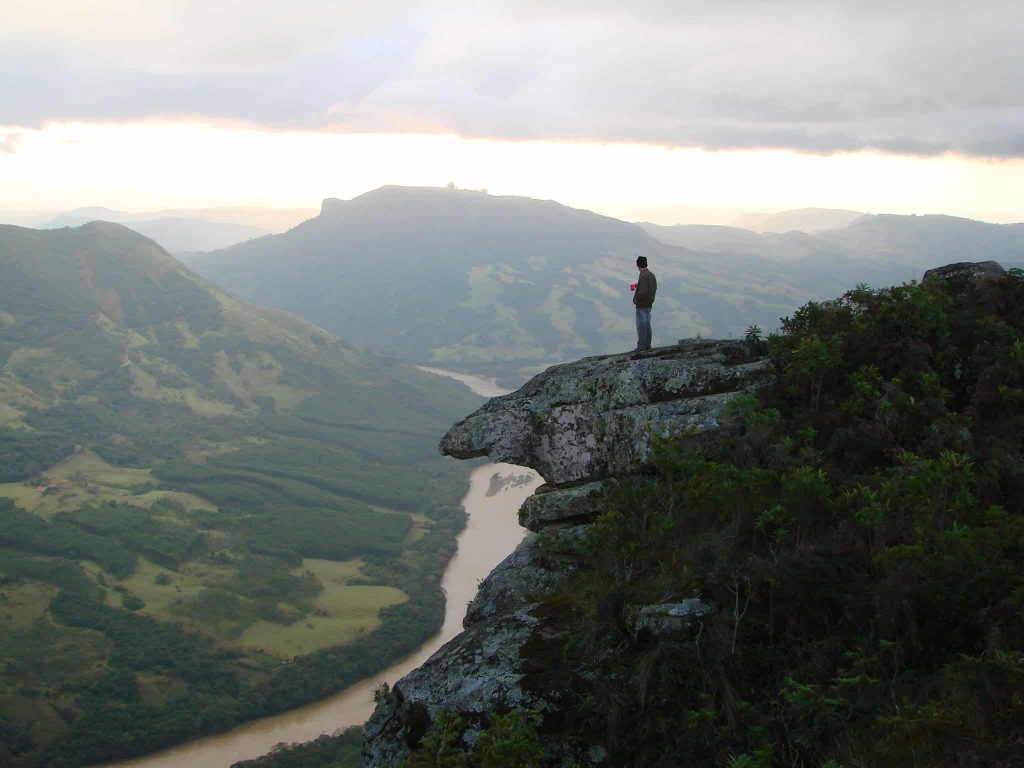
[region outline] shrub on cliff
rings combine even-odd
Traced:
[[[1024,278],[1013,273],[954,290],[941,280],[874,291],[862,286],[836,300],[802,306],[768,342],[778,379],[773,388],[736,404],[743,432],[693,455],[682,441],[666,441],[657,448],[652,475],[619,482],[585,544],[588,555],[570,593],[557,598],[569,607],[559,663],[572,670],[574,701],[567,728],[584,742],[605,744],[613,765],[827,765],[1011,766],[1024,759],[1024,365]],[[713,608],[688,634],[655,638],[635,631],[635,607],[696,596]]]

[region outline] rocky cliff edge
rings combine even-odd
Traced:
[[[559,739],[559,712],[565,706],[566,687],[558,675],[557,599],[551,598],[581,556],[577,544],[600,509],[602,485],[641,471],[657,435],[684,434],[697,441],[730,427],[725,406],[738,395],[765,386],[772,377],[771,363],[743,342],[690,340],[642,354],[595,357],[547,369],[514,393],[494,399],[453,427],[441,442],[442,453],[461,458],[481,456],[534,468],[547,481],[520,507],[520,521],[530,532],[519,547],[484,580],[466,615],[463,632],[403,679],[381,700],[366,727],[365,766],[398,766],[440,711],[457,712],[469,726],[462,738],[470,748],[493,714],[526,707],[542,715],[551,764],[599,766],[604,763],[602,749]],[[630,616],[632,632],[656,638],[697,632],[710,607],[693,597],[676,603],[632,606]],[[1004,270],[994,262],[959,263],[928,271],[922,281],[941,280],[951,285],[955,296],[984,295]]]
[[[377,768],[396,766],[408,755],[439,711],[457,711],[470,725],[464,738],[471,745],[492,714],[520,707],[536,710],[546,719],[556,719],[563,699],[556,668],[531,657],[530,647],[545,632],[543,601],[574,568],[578,542],[596,513],[601,485],[610,479],[639,471],[648,458],[654,437],[683,433],[697,440],[729,427],[725,406],[740,393],[756,390],[771,378],[770,364],[751,345],[736,341],[686,340],[645,353],[593,357],[549,368],[512,393],[492,400],[450,430],[441,442],[441,452],[459,458],[483,457],[533,468],[547,481],[520,509],[520,522],[531,531],[517,549],[484,580],[466,615],[463,632],[436,652],[427,662],[401,679],[379,702],[366,727],[365,765]],[[698,621],[704,609],[697,599],[678,604],[638,607],[638,631],[677,632]],[[565,747],[567,759],[598,765],[601,761],[600,749],[579,754],[579,745]]]

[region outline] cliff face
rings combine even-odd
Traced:
[[[513,393],[493,399],[450,430],[441,443],[441,452],[459,458],[483,456],[536,469],[547,482],[520,509],[520,522],[531,531],[518,548],[483,581],[464,621],[465,631],[401,681],[379,703],[366,728],[366,766],[394,766],[405,758],[439,711],[457,711],[470,725],[464,738],[471,745],[492,713],[525,707],[540,712],[546,721],[556,721],[564,696],[556,667],[534,657],[547,628],[541,602],[574,567],[577,543],[596,513],[595,496],[605,481],[641,470],[650,453],[654,437],[688,433],[694,440],[729,427],[725,407],[736,395],[762,387],[772,375],[769,363],[743,342],[690,340],[642,354],[595,357],[550,368]],[[686,631],[705,611],[698,599],[679,603],[637,607],[636,630],[656,633]],[[565,756],[595,765],[601,761],[600,749],[569,752]]]
[[[834,301],[806,305],[785,321],[771,348],[771,365],[739,342],[689,342],[643,355],[594,358],[550,369],[511,395],[494,400],[450,430],[441,449],[454,456],[488,456],[537,468],[548,481],[519,510],[530,537],[484,581],[465,619],[465,632],[386,694],[366,727],[368,766],[395,766],[419,743],[417,757],[462,764],[539,764],[548,766],[783,765],[947,765],[951,754],[962,767],[1019,765],[1024,735],[1024,611],[1024,272],[988,263],[956,263],[927,272],[921,283],[874,290],[861,286]],[[653,456],[652,440],[665,433],[678,436]],[[724,407],[744,391],[758,391],[734,409]]]

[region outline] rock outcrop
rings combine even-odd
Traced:
[[[558,588],[584,557],[578,546],[605,500],[605,490],[642,470],[650,457],[653,437],[674,434],[697,440],[731,427],[726,405],[741,393],[758,390],[773,378],[770,363],[745,343],[690,340],[642,354],[595,357],[547,369],[514,393],[494,399],[453,427],[441,442],[441,452],[460,458],[483,456],[536,469],[546,481],[520,508],[520,523],[533,532],[482,584],[466,615],[464,632],[404,679],[382,700],[367,725],[366,766],[397,766],[439,711],[457,711],[469,725],[463,740],[470,748],[492,714],[521,706],[537,711],[551,727],[544,731],[551,765],[602,766],[602,750],[556,735],[568,681],[559,678]],[[695,597],[627,607],[624,618],[637,644],[671,641],[700,635],[716,608]],[[945,281],[954,297],[986,298],[1004,269],[994,262],[952,264],[927,272],[923,281]]]
[[[677,637],[688,634],[701,623],[701,619],[712,612],[710,607],[702,601],[694,598],[677,603],[665,603],[639,607],[633,611],[633,633],[635,637],[649,636],[657,639]]]
[[[580,558],[576,547],[598,509],[604,482],[639,470],[650,455],[652,437],[673,434],[707,435],[728,428],[725,406],[740,393],[761,387],[772,377],[769,363],[744,342],[691,340],[639,354],[593,357],[547,369],[510,395],[495,398],[451,429],[441,442],[441,452],[460,458],[482,456],[533,468],[548,482],[521,506],[520,522],[531,531],[517,549],[484,580],[464,619],[465,631],[402,680],[381,700],[366,727],[366,766],[398,766],[439,710],[457,711],[470,724],[465,739],[471,744],[492,713],[520,706],[548,715],[556,715],[561,699],[558,681],[544,664],[530,658],[529,646],[545,628],[539,605],[573,569]],[[637,608],[637,629],[652,636],[684,632],[699,621],[705,609],[698,599],[676,604]],[[564,756],[582,765],[600,762],[600,750],[577,750]]]
[[[959,262],[932,269],[925,272],[922,282],[928,282],[932,280],[941,280],[947,282],[956,294],[962,294],[985,283],[1003,276],[1006,272],[1001,265],[993,260],[982,262]]]
[[[602,481],[594,481],[577,486],[554,489],[549,485],[545,485],[540,488],[521,505],[519,512],[519,524],[532,531],[539,531],[548,526],[584,520],[591,516],[594,508],[593,500],[600,492],[603,486]]]
[[[643,354],[593,357],[547,369],[514,393],[493,399],[449,431],[440,444],[442,452],[460,459],[486,455],[495,460],[532,467],[549,483],[559,485],[634,471],[648,456],[652,437],[690,430],[704,434],[719,429],[723,406],[741,391],[754,389],[770,374],[768,361],[750,354],[749,346],[741,342],[688,340],[675,347],[662,347]]]

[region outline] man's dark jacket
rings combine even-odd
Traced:
[[[637,286],[633,298],[634,305],[638,308],[651,308],[654,302],[657,288],[657,284],[655,276],[649,269],[643,269],[638,277]]]

